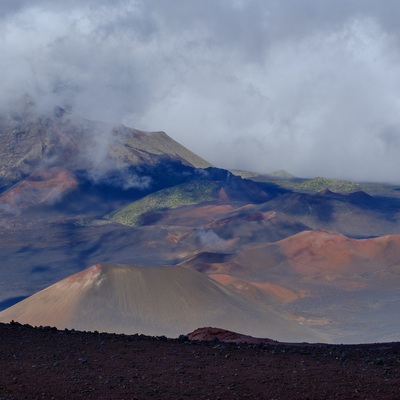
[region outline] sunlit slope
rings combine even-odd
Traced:
[[[33,325],[49,325],[58,327],[132,334],[137,333],[174,336],[192,331],[200,326],[215,326],[256,336],[265,337],[283,341],[319,341],[324,339],[311,330],[288,320],[273,312],[258,306],[202,274],[183,267],[142,267],[123,265],[99,264],[63,280],[0,313],[0,321],[8,322],[12,320]]]
[[[181,264],[204,273],[238,293],[260,304],[267,304],[276,310],[289,312],[294,319],[334,335],[335,341],[351,343],[377,341],[398,340],[399,334],[398,310],[400,279],[400,235],[392,235],[360,240],[350,238],[332,231],[316,230],[302,232],[274,243],[270,243],[250,245],[235,253],[221,253],[203,252],[186,260]]]
[[[125,225],[134,226],[140,225],[141,217],[148,213],[163,209],[172,209],[183,206],[203,203],[217,199],[219,184],[211,181],[192,181],[186,183],[165,189],[150,194],[138,200],[107,216],[109,220],[120,223]]]
[[[376,238],[356,240],[332,231],[320,230],[313,231],[304,231],[274,243],[270,243],[250,245],[235,253],[211,253],[203,252],[186,260],[182,264],[208,274],[229,274],[245,280],[252,276],[252,280],[263,282],[268,281],[297,288],[301,285],[318,284],[345,289],[375,287],[379,285],[383,287],[391,287],[400,281],[400,235],[389,235]]]
[[[159,158],[166,157],[180,161],[184,164],[199,168],[206,168],[212,165],[173,139],[164,132],[144,132],[122,126],[113,130],[113,135],[116,140],[113,140],[108,152],[112,158],[125,161],[128,160],[130,164],[147,163],[152,163],[156,161],[160,161]]]
[[[33,205],[46,204],[51,204],[57,202],[61,197],[74,190],[78,185],[77,180],[69,170],[59,167],[51,167],[44,169],[39,169],[26,178],[22,180],[0,195],[0,199],[1,209],[5,211],[12,211],[15,209],[23,209]]]

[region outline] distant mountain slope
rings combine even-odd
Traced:
[[[214,274],[219,272],[230,273],[239,278],[247,279],[251,276],[253,280],[261,282],[268,281],[300,289],[301,284],[322,284],[326,286],[339,287],[345,290],[359,289],[379,286],[384,287],[395,287],[400,281],[400,235],[389,235],[376,238],[356,240],[332,231],[318,230],[300,232],[294,235],[273,243],[264,243],[245,246],[239,251],[232,253],[221,253],[203,252],[183,262],[184,265],[193,267],[204,272]]]
[[[273,211],[259,212],[256,206],[244,207],[224,218],[213,221],[206,225],[201,227],[201,232],[212,232],[224,240],[235,240],[236,245],[241,246],[248,243],[273,242],[306,230],[311,229],[294,218],[288,217],[284,214]]]
[[[199,225],[181,238],[182,242],[195,248],[199,251],[228,251],[236,253],[248,245],[254,245],[258,243],[268,243],[276,241],[306,230],[311,229],[295,219],[274,211],[260,212],[257,206],[251,205],[247,205],[229,213],[223,217],[216,218],[205,224]]]
[[[112,158],[119,160],[129,160],[129,164],[150,163],[158,162],[167,157],[171,159],[181,161],[184,165],[188,165],[197,168],[206,168],[212,165],[170,137],[164,132],[152,132],[150,133],[121,126],[113,129],[113,135],[116,140],[110,147],[109,153]]]
[[[350,181],[329,178],[319,177],[315,177],[317,178],[307,179],[302,182],[296,185],[296,188],[302,190],[306,190],[310,191],[317,192],[327,189],[334,191],[343,192],[350,192],[361,189],[361,185],[358,183]]]
[[[55,203],[68,193],[76,189],[78,185],[77,180],[73,174],[66,169],[59,167],[51,167],[44,169],[39,169],[35,171],[26,178],[20,181],[0,195],[0,211],[4,211],[11,212],[18,209],[35,205]]]
[[[235,253],[221,253],[203,252],[189,258],[181,264],[207,274],[216,280],[259,304],[275,304],[275,309],[291,313],[296,319],[310,325],[316,324],[336,335],[338,341],[362,342],[379,340],[399,334],[400,324],[397,317],[397,306],[400,296],[398,289],[400,285],[400,235],[391,235],[375,238],[358,240],[350,238],[332,231],[315,230],[302,232],[274,243],[257,244],[245,246]]]
[[[258,183],[232,175],[229,171],[215,168],[207,168],[199,172],[196,171],[190,175],[187,173],[182,175],[188,176],[189,181],[176,185],[172,185],[159,191],[155,191],[109,214],[105,218],[112,221],[131,226],[138,226],[142,224],[151,224],[154,215],[156,222],[158,218],[162,218],[160,211],[171,210],[184,206],[192,206],[209,202],[228,204],[233,203],[242,205],[250,202],[261,203],[269,199],[276,197],[280,192],[279,188],[271,187],[262,183]]]
[[[314,194],[296,193],[288,193],[259,206],[260,210],[278,211],[294,218],[313,229],[330,229],[349,236],[362,237],[378,236],[388,234],[394,234],[400,232],[400,201],[396,199],[384,198],[375,198],[363,192],[356,192],[344,195],[326,190]]]
[[[101,122],[91,121],[69,115],[64,112],[58,112],[53,115],[45,116],[21,115],[10,117],[0,117],[0,138],[2,145],[0,151],[0,177],[3,186],[17,181],[30,174],[38,167],[59,166],[74,170],[79,169],[91,169],[98,174],[114,168],[121,168],[141,164],[155,164],[167,160],[179,161],[186,165],[198,168],[205,168],[212,165],[171,138],[164,132],[149,133],[121,126],[115,126]]]
[[[92,121],[69,115],[59,108],[54,114],[40,116],[29,112],[7,117],[0,115],[0,140],[2,144],[0,151],[0,212],[8,212],[16,214],[35,205],[52,205],[57,202],[65,205],[63,209],[78,212],[104,209],[107,202],[129,198],[133,200],[153,191],[188,181],[196,175],[196,169],[207,168],[210,164],[171,138],[165,132],[145,132],[122,126],[114,126],[107,123]],[[111,204],[107,212],[113,209]]]
[[[141,217],[147,213],[163,209],[173,209],[181,206],[198,204],[206,202],[212,201],[218,198],[218,193],[219,185],[215,182],[210,181],[196,180],[161,190],[150,194],[108,215],[107,219],[124,225],[137,226],[141,224]]]
[[[71,276],[45,289],[0,313],[0,321],[7,322],[12,320],[33,325],[47,325],[85,330],[92,330],[121,333],[141,333],[145,334],[174,336],[194,330],[199,326],[217,326],[231,330],[240,330],[245,334],[272,338],[287,341],[317,341],[323,338],[311,330],[284,318],[275,313],[248,301],[202,274],[183,267],[142,267],[122,265],[98,264],[86,270]]]

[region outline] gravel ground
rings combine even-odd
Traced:
[[[19,399],[228,399],[400,399],[400,343],[392,343],[361,345],[322,345],[264,343],[246,344],[226,343],[218,341],[196,341],[183,337],[174,340],[161,337],[130,336],[79,332],[68,330],[60,331],[53,328],[37,328],[16,324],[0,324],[0,400]]]

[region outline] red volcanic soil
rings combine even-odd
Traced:
[[[280,271],[279,284],[288,287],[285,282],[285,278],[292,276],[304,277],[310,282],[323,282],[339,286],[347,290],[361,289],[367,287],[388,286],[393,287],[399,284],[400,246],[400,234],[367,239],[353,239],[332,231],[320,230],[313,231],[304,231],[273,243],[260,244],[249,246],[236,256],[230,258],[230,265],[241,266],[252,272],[256,266],[258,276],[271,277],[272,271]],[[224,273],[239,276],[237,272],[230,268],[223,269],[221,265],[217,271],[211,270],[208,265],[203,265],[202,270],[208,273]]]
[[[396,258],[399,254],[398,246],[396,246],[400,241],[400,235],[391,235],[370,239],[352,239],[333,231],[319,230],[302,232],[289,238],[284,239],[278,242],[284,249],[285,254],[290,258],[297,257],[313,257],[318,256],[318,258],[326,257],[326,262],[331,265],[333,259],[345,263],[352,257],[360,256],[366,258],[375,258],[385,252],[388,256],[395,254]]]
[[[236,278],[232,275],[220,273],[216,273],[214,274],[208,274],[211,278],[222,284],[230,287],[249,298],[255,301],[260,301],[264,296],[269,302],[276,301],[285,303],[297,300],[301,296],[293,291],[276,284],[268,282],[259,282]]]
[[[76,188],[78,184],[71,172],[63,168],[57,167],[37,170],[26,178],[18,183],[10,189],[0,196],[0,203],[6,204],[11,208],[17,207],[21,208],[44,203],[52,203],[56,201],[68,192]]]
[[[163,337],[152,337],[61,331],[50,328],[33,328],[17,324],[0,325],[0,399],[191,399],[369,399],[398,399],[400,395],[400,343],[364,345],[239,344],[217,341],[194,341],[184,337],[174,340]]]
[[[218,341],[226,343],[231,343],[264,344],[278,344],[279,342],[269,339],[256,338],[254,337],[218,328],[209,327],[207,328],[199,328],[192,332],[187,335],[190,340],[211,341]]]
[[[384,266],[387,268],[394,268],[399,264],[400,256],[400,235],[389,235],[376,238],[358,240],[349,238],[345,236],[332,231],[318,230],[313,231],[306,231],[280,241],[275,243],[281,247],[281,248],[286,257],[295,269],[299,272],[308,273],[316,267],[320,271],[324,270],[333,272],[342,273],[358,270],[365,272],[375,271],[378,265],[381,270]]]

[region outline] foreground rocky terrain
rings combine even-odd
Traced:
[[[122,335],[80,332],[68,330],[61,331],[51,328],[34,328],[13,323],[8,325],[0,323],[0,399],[184,399],[188,398],[207,399],[398,399],[400,395],[399,381],[400,375],[400,343],[372,344],[368,345],[282,344],[267,341],[263,343],[225,343],[218,340],[204,341],[192,340],[186,336],[174,340],[163,337],[128,336]],[[232,340],[232,335],[221,335],[226,338]],[[203,337],[212,337],[206,332]]]

